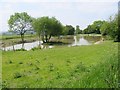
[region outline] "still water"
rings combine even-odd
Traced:
[[[66,38],[65,36],[62,38],[61,39],[65,38],[67,40],[65,41],[70,41],[70,43],[66,45],[68,46],[71,47],[69,46],[74,46],[87,45],[91,45],[95,43],[96,42],[101,40],[101,36],[71,36],[68,38]],[[30,50],[35,47],[38,47],[39,45],[39,41],[34,41],[36,42],[28,43],[24,43],[24,49],[29,50]],[[48,48],[52,48],[56,46],[57,45],[45,45],[41,44],[44,42],[40,41],[40,44],[41,48],[45,48],[44,49]],[[18,44],[14,45],[14,47],[15,51],[17,49],[21,49],[22,48],[22,44]],[[1,48],[6,51],[11,50],[13,50],[13,46],[7,46],[9,47]],[[65,46],[63,45],[58,45],[61,46]],[[69,39],[70,38],[72,39]]]
[[[91,45],[93,43],[91,43],[83,37],[80,37],[78,41],[77,38],[77,36],[74,36],[74,42],[70,45],[73,46],[79,45],[77,46],[82,45]]]

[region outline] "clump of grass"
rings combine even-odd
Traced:
[[[52,63],[48,66],[49,70],[50,71],[54,71],[55,68],[53,64]]]
[[[34,73],[36,74],[40,73],[38,72],[38,71]],[[38,70],[39,70],[39,69],[38,68]]]
[[[43,60],[47,60],[46,56]]]
[[[36,60],[36,63],[40,63],[40,61],[38,60]]]
[[[14,62],[10,60],[9,61],[8,63],[11,64]]]
[[[67,62],[66,66],[70,66],[71,61],[69,60],[65,61]]]
[[[30,66],[33,66],[33,63],[26,63]]]
[[[14,50],[16,51],[28,51],[23,48],[19,49]]]
[[[3,81],[2,82],[2,88],[7,88],[8,87],[8,83],[5,81],[7,80]]]
[[[29,88],[29,86],[30,86],[28,82],[24,82],[20,84],[19,87],[25,88]]]
[[[42,48],[40,47],[35,47],[30,50],[34,51]]]
[[[81,61],[78,65],[77,64],[74,71],[77,72],[84,72],[88,69],[87,68]]]
[[[23,62],[19,62],[19,64],[23,64]]]
[[[114,63],[108,65],[108,72],[106,72],[107,77],[104,79],[107,84],[110,88],[117,87],[118,87],[118,82],[117,84],[118,80],[117,77],[118,79],[118,64],[117,66],[116,62],[112,62]]]
[[[20,78],[24,76],[22,73],[18,72],[17,72],[13,74],[13,78],[15,79]]]
[[[56,72],[57,76],[56,79],[62,78],[62,74],[58,71]]]
[[[36,65],[35,64],[35,69],[33,70],[39,70],[40,68]]]
[[[68,63],[71,63],[71,61],[69,60],[65,61]]]

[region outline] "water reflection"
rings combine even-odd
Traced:
[[[38,42],[40,41],[34,41],[36,42],[28,43],[24,43],[24,47],[23,45],[22,47],[23,44],[17,44],[13,46],[9,46],[1,49],[6,51],[10,50],[13,50],[14,47],[15,50],[23,48],[26,50],[30,50],[35,47],[38,47],[40,43],[41,50],[43,47],[44,49],[49,48],[53,48],[53,46],[42,45],[43,42],[42,41]]]
[[[18,44],[14,45],[14,49],[16,50],[17,49],[21,49],[23,47],[24,49],[29,50],[32,48],[37,47],[39,45],[39,41],[35,41],[37,42],[28,43],[24,43],[24,45],[24,46],[22,46],[23,44]],[[9,47],[5,47],[5,49],[6,51],[11,50],[13,50],[13,46],[7,46]],[[42,42],[41,41],[41,43],[42,43]]]
[[[77,46],[82,45],[91,45],[92,43],[88,41],[83,37],[80,37],[78,40],[77,36],[74,36],[74,41],[71,46],[74,46],[79,45]]]

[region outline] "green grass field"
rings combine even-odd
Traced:
[[[117,43],[110,41],[106,41],[98,45],[83,46],[69,47],[56,48],[48,49],[40,49],[33,51],[18,51],[14,52],[12,51],[2,52],[2,84],[3,88],[54,88],[117,88],[118,86],[118,43]]]

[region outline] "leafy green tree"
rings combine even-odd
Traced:
[[[39,38],[39,46],[40,44],[40,38],[42,30],[41,24],[40,21],[41,23],[41,18],[36,18],[38,19],[34,19],[32,23],[32,25],[34,29],[37,33]]]
[[[74,35],[75,31],[74,27],[71,25],[67,25],[64,27],[63,34],[66,35]]]
[[[100,31],[102,35],[103,36],[108,35],[108,31],[110,26],[108,22],[107,21],[103,23],[100,29]]]
[[[63,28],[63,26],[60,21],[59,21],[54,17],[52,17],[50,21],[50,33],[49,31],[50,37],[48,38],[51,38],[51,36],[60,36],[58,35],[62,34]]]
[[[95,33],[96,34],[100,34],[100,29],[102,25],[105,21],[97,20],[99,21],[94,21],[93,24],[89,25],[88,26],[85,30],[84,32],[83,30],[83,33],[90,34]]]
[[[43,42],[45,43],[49,42],[49,41],[51,37],[52,36],[56,36],[61,34],[62,32],[62,28],[63,30],[62,24],[59,22],[61,21],[59,21],[54,17],[50,18],[46,16],[47,17],[44,17],[38,18],[33,21],[33,26],[37,33],[38,33],[40,39],[40,35],[41,37]]]
[[[84,29],[83,33],[86,34],[90,34],[94,32],[91,30],[93,30],[91,25],[88,25],[88,27]]]
[[[83,31],[83,34],[88,34],[88,29],[86,27]]]
[[[76,25],[75,35],[76,34],[82,34],[82,29],[81,31],[79,25]]]
[[[99,21],[94,21],[94,23],[92,25],[93,33],[100,34],[100,29],[102,25],[105,21],[97,20]]]
[[[77,35],[80,31],[79,25],[76,25],[75,35],[76,33]]]
[[[120,41],[119,39],[119,35],[118,22],[118,15],[116,14],[112,19],[111,18],[109,22],[108,20],[109,24],[109,28],[108,33],[114,40],[115,41]]]
[[[119,11],[118,16],[118,40],[120,43],[120,0],[119,2],[119,9],[118,13]]]
[[[16,13],[13,15],[11,15],[9,20],[8,21],[9,26],[10,30],[11,31],[15,32],[21,35],[21,39],[24,46],[24,35],[28,30],[32,30],[32,24],[31,26],[32,18],[25,12],[21,12],[23,13]]]
[[[113,16],[115,17],[110,16],[109,21],[104,22],[100,29],[102,35],[107,35],[114,39],[114,41],[120,41],[119,39],[119,35],[118,24],[118,15]]]
[[[83,32],[81,29],[78,33],[78,34],[82,34]]]

